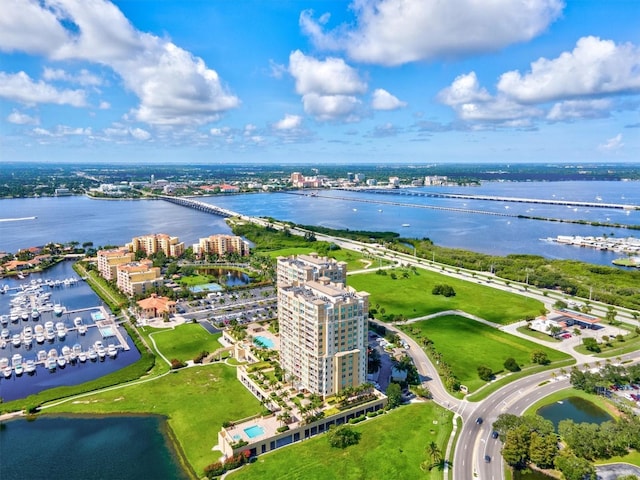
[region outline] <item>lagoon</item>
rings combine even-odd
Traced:
[[[544,418],[553,422],[557,431],[559,422],[566,419],[572,420],[576,423],[595,423],[600,424],[614,419],[608,413],[587,400],[579,397],[570,397],[540,408],[536,413]]]
[[[40,479],[61,480],[111,479],[126,480],[150,479],[185,480],[190,478],[181,468],[167,436],[165,421],[159,416],[61,417],[41,416],[34,421],[19,419],[0,424],[0,479],[5,480]]]

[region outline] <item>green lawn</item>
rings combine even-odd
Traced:
[[[233,480],[252,479],[269,480],[274,479],[339,480],[356,479],[378,480],[399,479],[442,479],[443,472],[436,467],[429,472],[423,472],[420,468],[420,463],[428,459],[426,448],[433,440],[444,454],[452,426],[451,422],[452,414],[431,402],[402,407],[386,414],[353,426],[354,429],[362,433],[360,443],[342,450],[331,448],[324,433],[304,442],[277,450],[272,453],[258,457],[256,462],[228,476]]]
[[[145,333],[149,335],[154,340],[157,347],[164,356],[169,359],[176,358],[183,361],[191,360],[203,351],[213,352],[222,346],[218,341],[222,334],[211,334],[200,325],[196,323],[187,323],[172,329],[158,329],[145,327]]]
[[[478,365],[486,365],[496,372],[504,370],[503,363],[509,357],[513,357],[521,367],[531,366],[530,353],[534,350],[541,350],[547,353],[549,360],[554,361],[569,359],[568,355],[521,338],[513,336],[473,320],[457,316],[444,316],[411,324],[414,330],[419,330],[419,335],[427,337],[433,341],[436,350],[442,354],[443,359],[452,369],[457,378],[473,392],[486,383],[479,378],[477,371]]]
[[[371,294],[370,305],[379,304],[380,308],[384,308],[386,314],[402,315],[409,319],[448,310],[461,310],[499,324],[509,324],[529,316],[538,316],[544,304],[536,300],[471,282],[464,281],[422,269],[417,269],[415,274],[407,269],[399,269],[387,270],[387,275],[370,274],[354,275],[349,277],[348,284],[360,291],[364,290]],[[441,295],[432,295],[432,288],[438,284],[447,284],[454,288],[456,295],[448,298]],[[396,273],[397,280],[393,280],[390,273]],[[408,272],[408,278],[403,277],[404,272]],[[378,313],[377,318],[383,317]]]
[[[363,270],[367,264],[371,264],[372,267],[377,267],[380,263],[378,259],[374,259],[368,260],[363,254],[350,250],[343,249],[339,250],[330,251],[329,256],[339,261],[343,261],[347,263],[347,271]],[[293,247],[270,251],[267,253],[270,257],[275,258],[279,256],[287,256],[303,254],[307,254],[315,251],[313,244],[308,245],[310,246],[298,247]],[[387,262],[383,262],[383,266],[389,263]]]
[[[157,379],[144,383],[84,397],[46,410],[47,413],[119,414],[132,413],[152,413],[166,416],[187,460],[201,477],[205,466],[219,459],[219,452],[214,452],[210,449],[217,444],[217,434],[224,421],[248,417],[261,411],[259,402],[237,381],[235,368],[222,364],[213,364],[205,366],[196,367],[175,371]]]
[[[213,276],[203,275],[190,275],[188,276],[184,276],[179,279],[178,282],[183,285],[189,286],[193,286],[205,284],[218,281]]]

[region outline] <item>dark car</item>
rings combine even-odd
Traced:
[[[484,422],[483,421],[482,417],[478,417],[476,420],[476,424],[480,425]]]
[[[497,431],[493,431],[491,435],[493,439],[497,439],[499,437],[499,433]]]
[[[491,457],[488,455],[486,455],[484,456],[484,460],[486,463],[490,463],[491,461]]]

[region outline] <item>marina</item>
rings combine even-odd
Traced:
[[[5,286],[0,287],[4,292],[0,298],[0,397],[5,401],[22,398],[42,390],[62,385],[72,385],[88,381],[120,369],[138,359],[140,355],[123,328],[86,283],[76,276],[72,277],[71,262],[63,262],[42,273],[32,273],[27,280],[4,278]],[[96,342],[103,343],[103,355],[99,355],[96,349]]]
[[[586,247],[604,251],[610,251],[618,253],[623,253],[633,255],[640,255],[640,239],[632,237],[624,237],[600,236],[596,237],[592,236],[581,236],[560,235],[556,236],[558,237],[543,239],[547,241],[567,245],[572,245],[582,247]]]

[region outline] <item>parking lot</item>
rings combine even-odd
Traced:
[[[187,321],[209,321],[218,326],[228,325],[234,320],[241,324],[245,324],[255,321],[268,320],[277,317],[277,299],[274,287],[257,287],[252,289],[248,289],[211,293],[205,298],[199,300],[185,301],[178,301],[176,308],[177,312],[176,316],[182,317]]]

